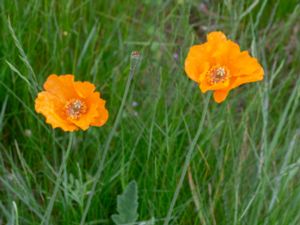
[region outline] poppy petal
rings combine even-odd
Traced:
[[[232,41],[226,38],[225,34],[219,31],[208,33],[207,38],[207,42],[197,45],[191,47],[185,62],[185,71],[188,77],[197,82],[201,91],[204,93],[210,90],[214,91],[214,98],[216,102],[220,102],[224,101],[230,90],[242,84],[262,80],[264,73],[263,69],[256,58],[250,56],[248,51],[241,52],[239,45]]]
[[[44,85],[44,89],[49,92],[58,97],[64,102],[69,100],[70,99],[78,96],[74,88],[74,76],[72,75],[66,75],[58,76],[54,74],[53,74],[49,76]]]
[[[212,43],[213,45],[214,43],[219,44],[221,42],[226,41],[227,39],[224,33],[220,31],[212,31],[214,32],[210,32],[207,36],[207,41]]]
[[[87,98],[86,97],[85,102],[87,105],[87,111],[85,114],[81,115],[79,119],[68,119],[77,126],[79,127],[83,130],[87,130],[90,125],[94,122],[95,118],[100,117],[98,109],[99,105],[101,106],[103,104],[102,101],[104,101],[100,99],[100,94],[97,92],[95,92]]]
[[[83,98],[89,97],[94,91],[95,89],[95,85],[89,82],[74,82],[74,87],[78,95]]]
[[[230,91],[224,90],[226,91],[218,90],[216,91],[214,91],[214,95],[213,95],[215,102],[219,103],[223,102],[226,98],[229,92]]]
[[[53,128],[61,127],[64,131],[73,131],[78,129],[78,127],[71,123],[72,122],[67,121],[65,116],[61,110],[64,107],[58,98],[54,95],[48,92],[43,91],[39,93],[35,101],[35,108],[36,112],[41,113],[45,116],[46,120],[47,123],[52,125]]]
[[[98,111],[99,115],[97,118],[96,116],[94,120],[91,124],[91,125],[96,126],[101,126],[107,122],[109,115],[108,111],[103,107],[98,107]]]
[[[198,82],[203,79],[203,74],[204,76],[207,72],[209,68],[209,64],[207,62],[201,63],[196,63],[194,59],[192,58],[190,58],[185,61],[185,70],[189,78],[197,82]]]

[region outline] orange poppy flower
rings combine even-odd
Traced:
[[[199,87],[203,93],[210,90],[214,91],[214,100],[219,103],[225,100],[230,90],[231,90],[241,85],[246,83],[258,81],[263,79],[264,71],[262,67],[258,62],[256,58],[250,56],[248,51],[241,51],[239,45],[228,39],[226,37],[222,32],[212,32],[207,35],[207,41],[203,44],[191,46],[185,62],[185,70],[189,78],[190,78],[199,84]]]
[[[44,84],[45,91],[39,93],[35,101],[35,111],[42,114],[46,117],[46,122],[52,125],[53,129],[58,127],[66,131],[74,131],[79,129],[86,130],[91,126],[101,126],[105,124],[108,118],[108,112],[105,106],[105,101],[100,98],[100,92],[95,92],[95,87],[92,83],[75,81],[73,75],[64,75],[58,76],[52,73]]]

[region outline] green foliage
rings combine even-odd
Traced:
[[[120,192],[120,183],[126,187],[126,181],[134,178],[139,188],[138,224],[164,224],[167,218],[172,225],[300,225],[300,190],[299,167],[300,121],[300,100],[299,63],[300,55],[299,0],[226,0],[222,1],[164,0],[81,1],[77,0],[30,0],[24,1],[0,0],[0,224],[42,225],[59,224],[112,224],[111,215],[116,213],[116,197]],[[220,30],[257,58],[265,69],[264,81],[244,85],[232,91],[224,103],[218,105],[210,100],[205,108],[209,94],[202,94],[195,83],[187,78],[184,71],[184,60],[191,45],[203,42],[208,31]],[[85,80],[93,82],[107,105],[110,117],[105,126],[77,132],[70,135],[57,129],[53,130],[34,110],[36,90],[40,91],[48,75],[54,73],[60,74],[73,73],[77,80]],[[142,56],[134,59],[129,55],[136,50]],[[116,218],[122,219],[118,208]],[[138,217],[136,210],[132,218]]]
[[[138,218],[138,212],[137,214],[138,204],[138,191],[136,181],[131,181],[127,186],[122,194],[117,196],[117,210],[118,214],[116,214],[112,215],[112,219],[116,225],[134,224]]]
[[[153,216],[151,219],[147,221],[139,222],[138,225],[155,225],[155,219]]]

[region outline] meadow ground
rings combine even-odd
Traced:
[[[118,0],[85,1],[69,0],[0,0],[0,224],[65,224],[113,224],[111,216],[117,213],[117,198],[131,181],[136,180],[138,195],[138,224],[156,224],[253,225],[260,224],[295,225],[300,224],[300,137],[300,19],[300,3],[296,0],[189,1],[185,0]],[[202,94],[196,84],[184,74],[184,61],[190,46],[204,41],[207,33],[214,30],[221,30],[231,39],[239,43],[242,50],[247,50],[260,61],[266,73],[263,81],[244,85],[232,91],[226,101],[220,104],[215,103],[210,94]],[[102,128],[92,127],[86,132],[65,133],[46,124],[44,118],[34,111],[34,99],[50,73],[76,75],[76,80],[87,80],[96,84],[98,90],[106,101],[110,116],[108,121]],[[134,187],[130,189],[124,211],[130,213],[136,206]],[[132,51],[140,51],[138,66],[133,71],[130,56]]]

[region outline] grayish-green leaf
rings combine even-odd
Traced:
[[[138,194],[136,181],[131,181],[125,189],[123,193],[117,197],[117,210],[118,214],[116,214],[112,215],[112,219],[116,225],[127,224],[127,225],[135,223],[138,217],[137,209],[138,207]]]
[[[137,225],[154,225],[155,223],[155,219],[153,216],[150,220],[146,221],[139,222],[139,224]]]

